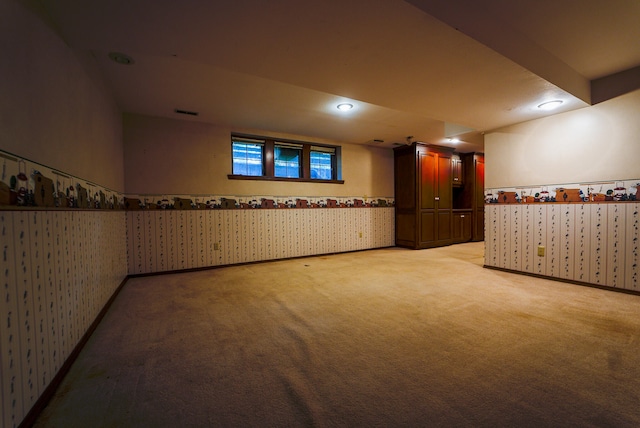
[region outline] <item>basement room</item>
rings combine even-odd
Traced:
[[[459,426],[640,426],[640,24],[640,1],[365,0],[329,1],[0,0],[0,32],[4,56],[0,85],[0,273],[0,427]]]

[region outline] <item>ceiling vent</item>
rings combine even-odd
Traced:
[[[174,109],[175,113],[187,115],[194,116],[198,116],[199,114],[198,112],[185,110],[179,109]]]

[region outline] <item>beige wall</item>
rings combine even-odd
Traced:
[[[83,57],[71,50],[42,17],[38,3],[32,0],[25,1],[3,0],[0,4],[0,43],[3,59],[0,66],[0,149],[118,191],[124,191],[124,177],[122,143],[122,117],[114,101],[105,88],[98,72],[91,66],[93,59]]]
[[[578,110],[503,128],[485,135],[486,174],[485,187],[490,188],[529,186],[568,183],[587,183],[597,181],[640,179],[640,90],[595,105]]]
[[[393,153],[391,149],[374,148],[361,145],[340,143],[306,137],[246,130],[234,131],[320,143],[328,143],[342,146],[342,168],[344,184],[329,184],[299,183],[237,180],[228,180],[227,175],[231,173],[231,128],[190,121],[184,121],[137,115],[124,114],[125,170],[126,192],[130,194],[207,194],[230,195],[301,195],[313,197],[328,196],[380,196],[393,197]]]

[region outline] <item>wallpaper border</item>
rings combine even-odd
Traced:
[[[640,178],[634,179],[603,181],[584,183],[571,183],[512,187],[485,188],[485,203],[527,203],[550,202],[611,202],[640,201]]]
[[[2,171],[0,179],[0,209],[13,208],[27,209],[36,208],[69,209],[134,210],[149,209],[279,209],[393,207],[395,202],[392,196],[371,196],[353,195],[349,196],[265,195],[195,194],[187,192],[180,194],[128,194],[114,190],[0,150],[0,159]]]

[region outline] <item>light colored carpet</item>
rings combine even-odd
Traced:
[[[206,271],[130,279],[35,425],[41,427],[363,426],[640,426],[640,297],[491,270],[483,268],[483,243],[473,243],[419,251],[394,248],[222,268]]]

